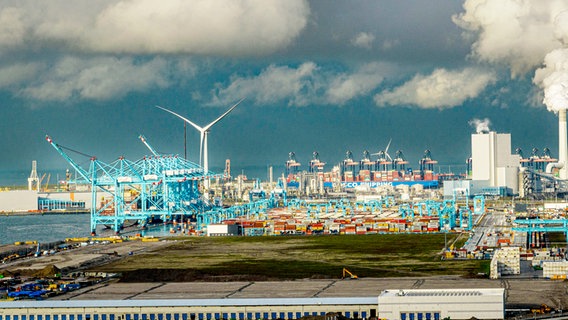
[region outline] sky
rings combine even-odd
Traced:
[[[163,106],[202,126],[212,121],[240,99],[246,99],[226,117],[210,129],[209,139],[209,168],[220,170],[229,158],[235,171],[272,165],[279,174],[292,151],[305,170],[314,150],[329,168],[343,160],[349,150],[357,161],[367,149],[373,154],[389,146],[390,155],[400,149],[415,169],[426,148],[440,164],[439,171],[460,167],[471,154],[470,137],[480,122],[496,132],[512,134],[512,149],[521,148],[527,157],[533,148],[549,148],[555,156],[558,142],[556,111],[568,107],[568,3],[564,0],[402,0],[343,1],[305,0],[160,0],[0,0],[0,176],[14,170],[29,170],[32,160],[38,160],[38,171],[59,170],[71,167],[45,140],[46,134],[70,150],[68,155],[79,164],[88,166],[90,155],[109,163],[122,156],[134,161],[151,153],[138,138],[141,133],[160,153],[184,155],[184,129],[182,120],[154,106]],[[199,163],[199,132],[189,127],[187,133],[188,160]]]

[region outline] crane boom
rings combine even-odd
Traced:
[[[144,135],[140,134],[142,135],[139,135],[140,140],[142,141],[154,156],[159,156],[159,154],[147,141]]]
[[[89,174],[85,169],[80,166],[64,152],[62,148],[56,143],[53,140],[49,135],[46,135],[46,141],[52,145],[59,153],[64,159],[68,161],[75,170],[85,179],[90,182],[92,182]],[[92,161],[96,159],[95,157],[91,157]]]

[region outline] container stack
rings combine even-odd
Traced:
[[[543,269],[543,277],[546,278],[556,280],[563,280],[567,278],[568,270],[568,261],[543,261],[542,265]]]
[[[520,247],[505,247],[496,251],[491,261],[490,270],[490,279],[497,279],[504,275],[513,275],[520,274]]]

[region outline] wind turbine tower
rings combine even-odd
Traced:
[[[162,107],[156,106],[157,107],[176,116],[192,126],[200,132],[200,153],[199,160],[200,166],[202,166],[204,170],[204,175],[207,175],[209,171],[208,160],[208,150],[207,137],[209,133],[210,128],[226,116],[242,102],[245,98],[240,100],[219,117],[210,123],[202,127],[201,127],[184,117],[172,111]],[[205,179],[205,186],[206,190],[209,186],[209,182],[208,179]]]

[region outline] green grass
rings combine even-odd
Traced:
[[[165,274],[169,281],[177,277],[187,280],[209,279],[216,277],[226,279],[250,279],[254,280],[316,278],[340,278],[344,267],[361,277],[395,277],[445,275],[455,275],[472,276],[487,269],[487,262],[476,260],[459,261],[449,260],[441,260],[440,254],[444,246],[444,234],[406,234],[390,235],[297,236],[284,237],[219,237],[178,239],[178,241],[158,251],[128,257],[113,264],[97,267],[96,271],[121,272],[133,281],[151,278],[157,281],[165,280],[157,274]],[[456,235],[452,234],[447,236],[448,244],[455,240]]]

